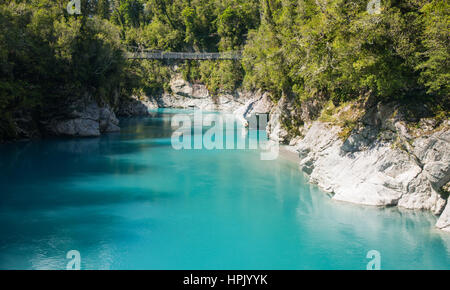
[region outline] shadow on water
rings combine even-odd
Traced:
[[[417,210],[409,210],[395,207],[387,208],[352,204],[333,200],[314,185],[309,185],[309,193],[304,192],[299,195],[296,211],[297,218],[301,220],[302,232],[301,239],[314,237],[314,244],[305,250],[304,258],[314,261],[314,257],[323,257],[324,264],[319,262],[312,269],[363,269],[368,261],[364,256],[368,251],[375,250],[381,252],[383,269],[431,269],[436,266],[441,269],[448,269],[450,265],[450,235],[434,228],[437,218],[428,212]],[[341,258],[342,254],[348,252],[349,257],[352,249],[361,249],[361,262],[360,267]],[[399,257],[408,257],[409,263],[400,262]],[[335,241],[346,241],[339,245]],[[334,250],[330,250],[332,242]],[[310,244],[305,241],[306,245]]]
[[[80,249],[83,260],[83,269],[107,269],[111,267],[106,264],[102,267],[98,266],[97,261],[107,262],[113,259],[117,261],[118,254],[122,249],[115,249],[112,241],[126,238],[131,243],[140,239],[140,233],[127,226],[125,217],[111,214],[102,207],[95,207],[84,211],[80,214],[80,210],[67,210],[63,212],[23,212],[20,217],[14,216],[1,216],[0,224],[1,228],[0,255],[0,269],[65,269],[67,262],[66,253],[73,249]],[[156,223],[148,218],[134,221],[134,225],[151,231]],[[103,256],[102,248],[114,248],[109,250],[109,258]],[[95,228],[91,227],[94,222]]]
[[[110,147],[111,143],[105,144],[96,140],[81,140],[79,141],[62,141],[62,143],[54,143],[50,141],[44,143],[32,144],[24,148],[7,150],[6,154],[1,156],[3,162],[0,166],[1,175],[0,178],[0,183],[5,185],[18,186],[31,185],[45,181],[51,181],[50,187],[55,183],[67,182],[75,178],[90,177],[104,175],[130,175],[137,174],[144,171],[151,170],[146,164],[138,164],[125,160],[113,159],[110,149],[102,149],[102,147]],[[128,146],[127,150],[116,149],[120,152],[116,154],[137,154],[142,151],[149,150],[153,147],[151,144],[141,146],[136,144]],[[78,150],[86,150],[90,153],[83,154]]]
[[[100,190],[72,189],[62,186],[55,186],[50,189],[34,189],[30,187],[16,188],[8,197],[4,196],[0,207],[3,211],[8,210],[30,211],[57,210],[64,208],[76,207],[77,208],[84,207],[122,205],[130,203],[150,202],[154,202],[158,200],[171,198],[171,194],[138,187],[129,187],[116,190]],[[28,190],[33,191],[33,195],[23,194]]]
[[[132,119],[122,120],[123,129],[121,134],[111,134],[96,138],[52,138],[44,140],[0,145],[0,183],[2,187],[0,209],[0,269],[27,269],[32,268],[55,269],[65,269],[65,253],[72,248],[83,248],[85,252],[96,249],[85,260],[88,269],[89,259],[105,259],[98,250],[101,246],[110,247],[109,241],[125,237],[129,240],[138,239],[138,232],[121,225],[127,214],[119,210],[135,203],[144,208],[160,200],[171,199],[171,193],[159,191],[143,186],[128,184],[121,185],[116,189],[110,184],[97,184],[95,180],[115,180],[113,176],[132,177],[143,173],[150,174],[155,170],[154,166],[117,157],[126,155],[135,156],[160,148],[170,146],[170,142],[164,139],[171,136],[171,126],[164,118]],[[146,213],[141,218],[134,221],[135,226],[151,230],[153,221]],[[116,211],[110,212],[109,207],[114,207]],[[86,184],[79,187],[79,181]],[[96,230],[91,229],[94,223]]]
[[[121,120],[122,133],[87,139],[55,139],[4,145],[0,146],[0,183],[2,187],[0,207],[0,269],[64,269],[67,262],[65,255],[70,249],[80,250],[84,269],[154,269],[252,269],[364,269],[367,263],[366,254],[369,250],[381,251],[383,269],[396,268],[450,268],[450,237],[432,229],[437,218],[428,213],[387,208],[368,207],[333,201],[326,193],[307,183],[295,163],[285,160],[261,162],[258,151],[221,150],[203,150],[177,151],[170,148],[170,137],[173,131],[170,122],[170,114],[157,112],[151,118],[133,118]]]
[[[170,139],[171,129],[161,130],[157,135],[147,124],[156,122],[150,119],[145,119],[137,125],[138,120],[127,120],[122,134],[112,134],[97,138],[66,139],[62,138],[20,143],[0,145],[0,167],[1,173],[0,182],[21,184],[45,177],[55,180],[71,178],[73,176],[107,174],[135,174],[148,169],[148,166],[111,158],[120,155],[137,155],[154,148],[171,146]],[[146,134],[140,131],[151,132]]]

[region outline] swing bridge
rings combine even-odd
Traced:
[[[164,59],[173,60],[240,60],[242,57],[242,51],[213,52],[169,52],[154,50],[150,50],[142,49],[135,47],[127,47],[127,51],[125,55],[127,59],[149,59],[166,60]]]

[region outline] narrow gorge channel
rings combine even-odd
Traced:
[[[449,269],[450,247],[450,235],[434,228],[436,219],[431,213],[393,208],[377,208],[333,201],[328,194],[308,182],[289,154],[282,153],[277,160],[261,162],[259,150],[173,150],[171,143],[173,131],[171,120],[175,114],[193,115],[191,110],[152,110],[150,116],[121,119],[121,132],[92,139],[50,139],[28,143],[3,144],[0,149],[0,176],[3,189],[1,208],[1,236],[9,238],[1,239],[0,269],[64,269],[66,249],[76,249],[82,254],[84,269],[362,269],[366,269],[368,251],[375,250],[381,253],[383,269]],[[254,138],[254,131],[244,136],[236,133],[236,138]]]
[[[450,270],[450,1],[444,0],[11,0],[0,2],[0,270],[30,269],[73,270],[186,270],[145,272],[147,285],[174,289],[257,286],[282,289],[281,281],[298,286],[305,271],[268,271],[273,270]]]

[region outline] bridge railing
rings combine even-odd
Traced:
[[[136,51],[132,52],[128,51],[125,56],[130,59],[169,59],[192,60],[213,60],[217,59],[230,60],[238,60],[242,58],[241,52],[232,51],[232,52],[211,53],[209,52],[171,52],[149,51]]]

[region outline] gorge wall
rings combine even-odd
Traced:
[[[447,202],[450,189],[450,120],[439,122],[432,118],[419,118],[412,126],[407,112],[399,104],[393,103],[388,104],[372,103],[369,98],[363,102],[349,103],[328,111],[328,104],[319,98],[315,100],[296,105],[284,98],[276,102],[272,101],[268,93],[241,90],[230,94],[224,93],[212,96],[204,85],[190,83],[182,79],[180,75],[176,75],[170,82],[170,92],[148,97],[121,99],[116,106],[101,104],[87,97],[57,110],[53,110],[51,115],[42,117],[38,122],[30,117],[20,117],[15,120],[23,138],[28,138],[43,135],[93,137],[106,133],[120,131],[118,117],[148,115],[148,109],[165,108],[194,108],[208,111],[215,110],[232,113],[243,122],[251,115],[257,113],[269,113],[268,136],[275,141],[287,145],[289,150],[297,153],[300,159],[299,166],[312,182],[331,194],[334,200],[374,206],[395,206],[415,210],[427,210],[439,217],[436,227],[450,232],[450,203]]]
[[[289,146],[289,150],[297,152],[300,159],[300,169],[308,176],[309,180],[331,194],[334,200],[374,206],[395,206],[415,210],[427,210],[440,217],[436,225],[440,229],[450,232],[450,206],[447,202],[450,184],[450,123],[448,119],[440,123],[431,118],[420,118],[413,127],[408,120],[409,117],[399,104],[392,103],[388,104],[373,103],[369,100],[359,103],[351,103],[338,108],[328,118],[319,117],[327,109],[325,103],[316,100],[304,103],[300,108],[283,98],[274,104],[267,93],[238,91],[233,94],[222,94],[212,98],[205,86],[187,82],[176,76],[170,83],[172,92],[134,102],[149,108],[195,108],[205,110],[219,110],[232,113],[243,122],[253,113],[268,113],[270,117],[267,129],[269,137],[273,140]]]
[[[49,136],[84,137],[97,137],[105,133],[120,132],[119,122],[114,109],[111,105],[100,102],[88,96],[75,100],[68,100],[63,103],[57,103],[50,105],[43,112],[35,112],[18,110],[14,112],[11,127],[14,133],[10,135],[14,137],[4,140],[0,140],[1,143],[3,141],[36,139]]]
[[[332,193],[335,200],[378,206],[398,206],[403,208],[421,210],[428,210],[441,217],[437,225],[439,228],[450,231],[449,216],[449,209],[444,210],[447,204],[450,175],[450,134],[448,121],[439,128],[431,128],[427,131],[417,135],[402,122],[400,118],[391,116],[395,107],[391,106],[377,106],[362,119],[360,128],[354,128],[346,140],[341,137],[342,127],[328,123],[317,121],[306,124],[303,137],[294,145],[299,154],[301,170],[307,174],[311,182]]]

